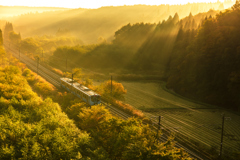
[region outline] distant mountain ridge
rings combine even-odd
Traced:
[[[49,11],[66,10],[69,8],[53,7],[36,7],[20,6],[4,6],[0,5],[0,18],[4,18],[9,17],[21,15],[23,14],[39,12],[39,13]]]
[[[226,3],[217,2],[215,3],[197,3],[181,5],[161,5],[157,6],[137,5],[132,6],[104,7],[97,9],[82,9],[60,10],[52,12],[35,13],[31,13],[15,17],[9,18],[4,19],[11,22],[12,22],[16,31],[21,33],[22,37],[27,37],[35,35],[55,35],[59,29],[65,29],[70,31],[72,35],[77,37],[81,39],[86,43],[96,43],[98,38],[102,37],[108,40],[113,40],[114,32],[123,26],[129,23],[133,24],[138,23],[158,23],[168,18],[170,14],[172,17],[176,13],[178,13],[180,19],[188,16],[190,12],[194,15],[199,13],[208,11],[211,9],[217,10],[223,8],[229,7],[233,4],[232,0],[230,6],[230,2]]]

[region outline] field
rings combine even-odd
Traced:
[[[126,100],[125,102],[135,107],[135,108],[143,110],[148,116],[156,120],[157,116],[163,116],[163,119],[161,120],[161,124],[170,130],[176,133],[176,137],[181,138],[190,143],[194,145],[201,146],[201,148],[208,149],[208,150],[215,149],[218,153],[220,149],[221,134],[222,126],[222,117],[225,113],[224,135],[223,142],[223,150],[224,154],[230,154],[228,151],[239,152],[240,148],[240,115],[225,110],[218,107],[191,101],[185,98],[182,98],[176,94],[168,92],[164,87],[165,86],[164,82],[157,83],[135,82],[121,82],[127,90]]]

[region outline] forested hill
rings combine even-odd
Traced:
[[[240,69],[239,65],[240,59],[240,45],[239,41],[240,31],[240,11],[237,3],[232,9],[222,12],[214,16],[212,13],[217,13],[213,11],[201,15],[206,17],[202,21],[198,21],[199,15],[194,16],[190,15],[184,19],[180,20],[178,14],[169,17],[167,20],[157,24],[148,24],[138,23],[133,25],[129,24],[124,26],[119,30],[115,32],[115,38],[111,44],[104,43],[91,47],[87,46],[65,47],[61,47],[56,50],[51,58],[53,61],[56,57],[64,60],[57,65],[64,64],[66,56],[81,67],[96,69],[107,69],[111,68],[110,73],[120,69],[131,71],[133,73],[159,75],[165,78],[167,82],[167,87],[182,95],[205,102],[237,110],[240,104]]]
[[[170,63],[170,68],[167,86],[179,93],[188,97],[194,98],[205,102],[222,106],[236,110],[238,110],[240,105],[240,43],[239,39],[240,35],[240,4],[238,0],[237,3],[233,6],[233,10],[229,10],[223,13],[218,14],[215,18],[209,18],[205,20],[202,27],[198,31],[195,37],[191,36],[191,32],[180,30],[172,52]]]
[[[123,26],[129,23],[133,24],[136,23],[157,23],[169,17],[169,15],[173,16],[177,12],[180,18],[183,18],[189,15],[190,11],[194,15],[202,12],[206,12],[211,9],[218,10],[222,10],[227,8],[234,3],[231,1],[227,1],[223,3],[219,2],[213,3],[197,3],[181,5],[164,5],[154,6],[140,5],[128,6],[108,7],[104,7],[97,9],[76,9],[60,12],[36,13],[28,14],[12,18],[5,19],[8,21],[12,22],[17,33],[20,32],[23,38],[24,37],[36,35],[55,35],[59,29],[68,30],[72,35],[77,37],[82,40],[86,43],[93,43],[97,42],[98,38],[102,37],[108,40],[112,40],[113,38],[114,32]]]
[[[204,20],[204,17],[208,17],[216,15],[219,12],[211,10],[205,13],[200,13],[194,16],[190,13],[187,17],[181,20],[180,21],[179,16],[176,12],[173,17],[169,15],[168,19],[156,24],[146,23],[127,24],[115,32],[114,39],[111,43],[107,43],[102,39],[101,44],[88,46],[63,47],[59,47],[53,54],[50,60],[51,61],[58,64],[58,66],[65,64],[66,58],[66,54],[71,63],[69,65],[79,64],[79,67],[90,68],[95,70],[97,69],[102,71],[105,70],[109,70],[106,72],[113,72],[124,69],[134,73],[138,73],[142,74],[144,72],[150,74],[163,73],[169,60],[170,54],[176,39],[180,25],[185,30],[193,29],[194,33],[198,27],[202,24],[202,20]],[[57,57],[58,61],[54,61]]]

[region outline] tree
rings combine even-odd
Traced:
[[[20,43],[21,39],[21,37],[20,32],[18,35],[16,32],[12,31],[10,32],[9,33],[9,39],[12,43],[16,44]]]
[[[74,68],[73,70],[72,68],[72,73],[74,77],[74,78],[78,79],[78,80],[82,78],[83,74],[82,73],[82,69],[80,68]]]
[[[236,0],[236,2],[232,7],[233,10],[240,10],[240,0]]]
[[[21,73],[20,69],[14,66],[10,66],[0,70],[1,79],[0,84],[0,116],[0,130],[1,140],[0,159],[81,159],[97,159],[101,153],[98,148],[93,150],[94,143],[88,133],[79,130],[73,122],[66,114],[62,112],[61,108],[58,104],[53,102],[49,97],[43,101],[37,94],[33,92],[31,88]],[[4,74],[8,75],[5,77],[2,75]],[[28,74],[26,70],[24,74]]]
[[[3,47],[1,45],[0,47],[0,58],[2,65],[3,65],[6,54],[6,53]]]
[[[105,43],[103,44],[107,43],[107,41],[104,37],[100,36],[98,39],[98,43],[100,44]]]
[[[150,160],[165,159],[189,159],[188,154],[181,149],[174,148],[175,141],[173,136],[170,136],[166,142],[157,142],[156,137],[156,133],[152,132],[151,128],[147,125],[142,124],[141,120],[135,119],[122,120],[111,115],[108,110],[105,109],[104,106],[98,105],[91,108],[82,108],[78,116],[79,117],[78,126],[82,129],[87,130],[94,139],[97,144],[98,145],[104,148],[105,151],[107,152],[110,159],[117,160],[121,159],[124,160],[130,159],[143,160],[152,159]]]
[[[3,39],[2,30],[0,28],[0,46],[4,45],[3,44]]]
[[[240,104],[239,97],[239,71],[240,49],[238,41],[240,34],[239,25],[240,27],[239,6],[239,1],[237,1],[232,10],[229,10],[223,13],[218,14],[216,18],[211,16],[206,17],[198,31],[190,32],[185,32],[182,36],[179,31],[179,35],[183,41],[181,42],[177,36],[177,38],[173,52],[174,56],[170,65],[171,71],[167,85],[170,88],[174,88],[175,91],[190,98],[195,98],[211,104],[222,106],[227,108],[237,110]],[[190,36],[189,40],[185,39]]]
[[[12,23],[8,22],[6,22],[4,29],[4,38],[5,40],[9,40],[9,34],[12,30],[13,32],[13,27]]]
[[[92,79],[86,78],[85,82],[82,83],[83,85],[87,87],[91,87],[93,84],[93,83]]]
[[[119,100],[124,100],[124,94],[128,93],[127,92],[126,88],[125,90],[122,84],[115,81],[112,81],[112,84],[110,80],[109,81],[104,82],[102,86],[103,91],[103,95],[107,97],[111,97]]]
[[[188,17],[189,20],[192,20],[193,18],[193,16],[191,12],[190,13]]]
[[[173,23],[175,24],[179,22],[179,17],[178,13],[175,13],[174,17],[173,18]]]

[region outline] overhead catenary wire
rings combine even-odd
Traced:
[[[191,111],[196,111],[194,114],[196,118],[195,119],[196,126],[200,126],[205,133],[204,134],[209,136],[208,140],[204,137],[199,136],[199,134],[193,132],[189,132],[189,130],[187,127],[186,130],[183,126],[183,128],[177,131],[181,133],[176,135],[181,137],[181,135],[182,134],[183,136],[187,137],[191,137],[201,143],[203,142],[202,140],[211,142],[213,144],[217,145],[219,144],[215,135],[215,132],[217,135],[217,131],[216,130],[212,132],[212,128],[210,125],[202,123],[200,117],[203,116],[203,113],[197,111],[197,108],[194,108],[187,106],[187,108],[191,108],[190,112]],[[165,117],[165,121],[164,119],[163,124],[167,128],[175,127],[179,126],[180,121],[182,121],[184,120],[182,116],[180,115],[175,115],[176,118],[175,119],[169,115],[168,117],[169,112],[162,110],[161,109],[162,115],[166,116]],[[145,100],[144,99],[145,103],[139,102],[139,98],[138,96],[140,95],[135,95],[136,98],[129,98],[136,102],[133,102],[140,105],[150,104],[154,104],[149,100]],[[151,96],[150,94],[145,91],[139,90],[139,88],[132,86],[131,87],[136,90],[140,93],[143,92],[143,94]],[[239,133],[237,128],[232,126],[233,130],[232,130],[234,134],[235,134]],[[168,101],[166,101],[164,102],[173,105],[182,105],[180,104],[175,104],[174,102]],[[212,121],[212,120],[216,121],[216,120],[210,117],[206,117],[206,118],[208,121]],[[64,59],[62,59],[54,55],[53,57],[59,60],[60,61],[64,61]],[[229,142],[226,142],[229,146],[235,147],[237,147]],[[54,65],[59,66],[57,67],[62,67],[62,65],[55,63]],[[78,65],[74,63],[68,62],[72,64],[72,66],[78,66]],[[195,145],[193,142],[189,141],[187,142],[190,144]],[[46,60],[47,64],[48,63],[52,62],[50,60]],[[164,101],[164,99],[160,98],[160,101]],[[156,107],[158,105],[160,105],[155,103]],[[183,108],[181,109],[186,109],[186,106]],[[236,123],[235,123],[234,126],[238,124]],[[208,132],[205,131],[207,128]],[[148,114],[146,115],[150,115],[152,114]],[[92,71],[95,73],[97,72]],[[133,93],[129,93],[132,94],[133,96]],[[217,123],[214,124],[218,125]],[[239,140],[239,135],[238,138]]]

